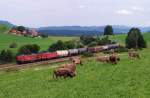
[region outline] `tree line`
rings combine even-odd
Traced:
[[[52,52],[58,50],[72,49],[77,48],[81,48],[85,46],[92,47],[99,45],[104,45],[116,43],[116,42],[109,39],[109,35],[114,35],[114,32],[112,26],[109,25],[105,27],[104,31],[104,35],[103,37],[99,36],[90,36],[84,35],[80,36],[80,40],[73,40],[64,42],[60,40],[59,40],[51,45],[49,47],[47,51]],[[18,50],[18,52],[15,56],[15,54],[11,53],[13,52],[9,50],[8,49],[0,51],[0,63],[8,63],[13,61],[16,55],[32,54],[33,53],[38,53],[40,50],[40,46],[36,44],[28,44],[21,46]],[[132,48],[137,49],[146,48],[147,46],[146,41],[145,41],[141,32],[140,29],[136,28],[131,28],[128,33],[125,42],[126,48],[130,49]],[[17,46],[17,44],[16,43],[12,43],[11,45],[10,43],[10,48],[16,48]],[[43,52],[45,52],[44,50]]]

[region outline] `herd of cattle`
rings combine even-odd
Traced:
[[[87,51],[95,53],[96,52],[100,52],[106,50],[115,49],[121,46],[118,44],[111,44],[109,45],[100,46],[92,47],[87,47],[75,49],[64,50],[60,50],[53,52],[46,52],[34,54],[26,55],[20,55],[16,57],[16,60],[18,64],[22,64],[29,63],[37,62],[47,60],[55,59],[65,57],[70,57],[72,56],[81,54],[87,52]]]
[[[77,72],[76,74],[76,65],[78,64],[83,65],[82,62],[81,58],[70,58],[71,63],[70,64],[66,64],[62,65],[56,69],[55,69],[53,74],[53,78],[56,79],[59,77],[65,77],[63,78],[71,77],[71,78],[76,76]],[[113,51],[110,52],[112,53],[106,56],[101,56],[96,58],[96,62],[97,61],[105,63],[117,64],[118,62],[119,60],[120,62],[120,57]],[[138,52],[133,50],[130,50],[128,53],[129,58],[132,59],[136,58],[140,59],[140,56]]]

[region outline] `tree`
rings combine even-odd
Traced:
[[[17,30],[21,32],[25,31],[27,29],[23,26],[19,26],[15,28],[17,29]]]
[[[79,42],[76,42],[76,48],[84,48],[84,47],[83,43]]]
[[[58,41],[50,46],[49,45],[49,49],[47,49],[51,52],[59,50],[63,50],[67,49],[67,48],[63,41],[59,40]]]
[[[107,25],[104,30],[104,35],[113,35],[113,29],[111,25]]]
[[[0,53],[0,61],[3,63],[8,63],[13,61],[13,53],[9,50],[2,50]]]
[[[25,45],[19,48],[21,49],[18,50],[18,54],[27,54],[38,53],[40,49],[40,48],[41,47],[36,44],[27,44],[29,45]]]
[[[97,40],[92,36],[83,35],[80,37],[80,41],[85,45],[88,45],[94,41]]]
[[[87,46],[91,47],[94,47],[98,45],[99,44],[95,41],[93,42],[92,42]]]
[[[126,47],[130,49],[131,48],[137,48],[135,49],[140,48],[146,48],[146,42],[143,37],[143,35],[141,33],[140,29],[136,28],[131,28],[128,33],[126,40]]]
[[[9,47],[10,48],[17,48],[17,43],[14,43],[14,42],[10,44]]]
[[[105,36],[101,38],[99,37],[96,38],[96,43],[97,41],[98,45],[104,45],[111,44],[115,43],[111,40],[110,40],[108,36]]]
[[[39,35],[43,38],[48,38],[48,34],[41,34]]]
[[[63,44],[65,45],[67,49],[71,49],[76,48],[76,44],[75,41],[68,41]]]
[[[25,46],[23,46],[19,48],[18,53],[19,54],[31,54],[31,51]]]
[[[31,45],[31,47],[30,51],[33,53],[38,53],[40,49],[40,46],[36,44],[32,44],[34,45]]]

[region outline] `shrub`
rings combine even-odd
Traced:
[[[36,44],[27,44],[29,45],[25,45],[19,48],[18,53],[19,54],[27,54],[38,53],[40,49],[40,48],[41,47]]]
[[[87,46],[92,47],[97,46],[97,42],[93,41],[95,42],[92,42]]]
[[[76,48],[83,48],[84,46],[81,42],[77,42],[76,44]]]
[[[128,52],[128,49],[125,47],[120,47],[116,49],[115,48],[115,52],[119,52],[117,53],[124,52]]]
[[[98,44],[99,45],[103,45],[112,44],[113,42],[108,38],[110,37],[106,36],[102,38],[97,38],[97,40],[96,40]]]
[[[17,48],[17,44],[16,43],[12,43],[8,46],[11,48]]]
[[[80,41],[85,45],[88,45],[94,41],[97,40],[92,36],[83,35],[80,37]]]
[[[39,35],[43,38],[48,38],[48,34],[41,34]]]
[[[51,52],[59,50],[63,50],[67,49],[67,48],[64,42],[60,40],[58,41],[50,46],[49,45],[49,49],[47,49]]]
[[[71,49],[76,48],[76,42],[74,41],[66,41],[68,42],[64,42],[64,47],[68,48],[66,49]]]
[[[31,52],[34,53],[38,53],[40,49],[40,46],[36,44],[31,45],[32,49],[31,47]]]
[[[13,61],[13,53],[9,50],[2,50],[0,53],[0,59],[1,63],[9,63]]]
[[[106,50],[102,52],[105,54],[110,54],[112,52],[110,50]]]
[[[83,57],[91,57],[95,55],[91,52],[85,52],[81,55],[83,55]]]
[[[82,48],[85,46],[79,41],[75,40],[71,40],[71,41],[64,42],[64,47],[67,49]]]

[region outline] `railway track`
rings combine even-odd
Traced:
[[[41,65],[42,65],[46,64],[44,65],[50,64],[62,62],[69,61],[69,58],[71,57],[64,57],[66,58],[62,58],[50,60],[37,62],[25,64],[17,65],[19,64],[8,64],[0,65],[0,70],[3,70],[11,68],[19,68],[20,69],[33,67]],[[77,57],[80,57],[80,55],[78,56],[71,56],[75,58]],[[96,57],[90,57],[91,60],[91,58],[96,59]],[[125,55],[123,54],[118,54],[121,55]]]
[[[11,68],[16,68],[21,69],[31,67],[37,66],[45,64],[45,65],[50,64],[61,62],[69,61],[69,58],[71,57],[64,57],[66,58],[62,58],[50,60],[37,62],[33,63],[23,64],[20,65],[16,64],[10,64],[0,65],[0,70],[3,70]],[[74,57],[81,57],[79,56],[71,56]]]

